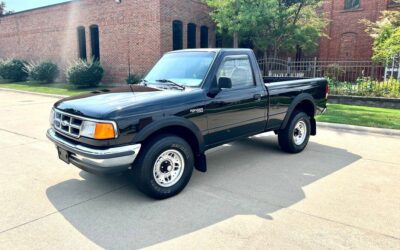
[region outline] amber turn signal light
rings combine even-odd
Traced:
[[[96,126],[94,135],[94,139],[110,139],[115,138],[115,132],[114,127],[112,124],[108,123],[96,123]]]

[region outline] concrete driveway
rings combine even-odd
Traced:
[[[0,91],[0,249],[40,249],[47,248],[58,249],[71,248],[88,249],[97,248],[118,249],[151,248],[180,249],[184,248],[197,249],[363,249],[400,249],[400,138],[366,133],[348,133],[337,130],[319,129],[317,137],[313,137],[308,147],[303,153],[295,155],[285,154],[279,150],[276,137],[270,134],[265,134],[220,147],[207,153],[209,170],[206,174],[195,172],[188,186],[179,196],[163,201],[152,200],[139,193],[125,176],[107,178],[94,176],[59,161],[54,147],[45,137],[50,107],[57,99],[48,97]]]

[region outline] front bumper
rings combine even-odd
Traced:
[[[109,174],[123,172],[129,169],[139,153],[141,146],[141,144],[130,145],[126,146],[103,149],[98,149],[87,147],[68,141],[57,135],[53,129],[49,129],[47,132],[47,137],[58,147],[68,151],[70,163],[88,172],[99,174]]]

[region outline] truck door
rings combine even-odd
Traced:
[[[222,89],[214,98],[210,98],[209,102],[205,107],[208,123],[208,133],[205,137],[206,145],[213,145],[220,144],[225,141],[229,141],[235,138],[264,131],[266,122],[265,115],[265,110],[267,102],[267,98],[264,89],[256,84],[254,71],[249,56],[245,54],[241,55],[226,55],[223,59],[219,68],[215,76],[214,84],[218,83],[220,77],[226,77],[231,79],[232,84],[232,88]]]

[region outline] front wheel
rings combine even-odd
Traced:
[[[305,112],[301,112],[294,113],[286,127],[286,128],[278,133],[278,141],[281,148],[283,150],[290,153],[298,153],[304,150],[308,143],[310,135],[311,127],[310,118]]]
[[[132,174],[135,184],[142,192],[151,197],[157,199],[161,199],[168,198],[177,194],[184,189],[191,177],[193,169],[194,161],[193,153],[190,146],[186,141],[179,137],[171,135],[161,135],[147,142],[142,149],[138,158],[133,167]]]

